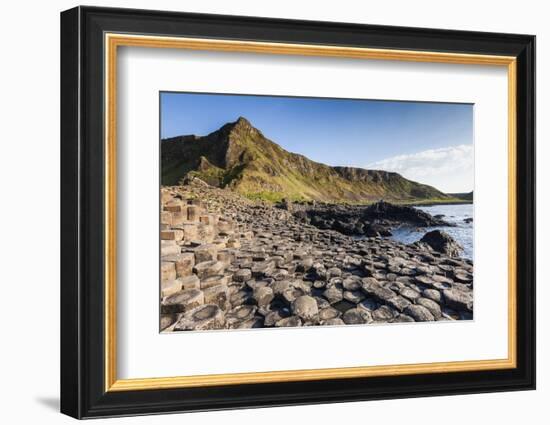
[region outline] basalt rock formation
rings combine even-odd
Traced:
[[[449,234],[440,230],[434,230],[425,234],[419,242],[420,244],[424,243],[428,245],[433,249],[446,255],[450,257],[458,257],[463,250],[462,246],[455,241]]]
[[[393,204],[384,201],[380,201],[367,206],[335,204],[323,204],[319,203],[311,204],[293,204],[289,206],[285,203],[277,204],[281,208],[293,210],[295,216],[299,221],[307,223],[323,230],[333,229],[347,235],[364,236],[391,236],[391,229],[403,225],[415,227],[450,226],[452,225],[441,218],[434,217],[427,213],[413,207]]]
[[[325,325],[353,325],[423,321],[464,320],[473,318],[473,264],[467,259],[453,258],[432,248],[427,243],[408,245],[380,237],[354,238],[333,230],[324,230],[298,219],[294,212],[274,206],[268,202],[250,200],[231,191],[210,187],[196,179],[186,186],[162,187],[161,192],[161,258],[160,329],[165,332],[198,330]],[[380,205],[370,213],[391,212],[391,208]]]

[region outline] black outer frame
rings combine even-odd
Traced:
[[[77,418],[83,418],[285,405],[291,405],[535,389],[535,36],[336,23],[109,8],[78,7],[61,13],[61,412]],[[103,32],[113,32],[345,46],[517,56],[517,234],[518,238],[517,269],[517,368],[506,370],[296,382],[252,384],[198,388],[115,392],[104,391],[104,193],[104,69]]]

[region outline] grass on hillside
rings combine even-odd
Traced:
[[[421,206],[455,204],[471,204],[471,201],[455,198],[439,199],[441,198],[421,199],[401,200],[382,198],[374,200],[366,200],[353,202],[348,200],[344,201],[331,200],[321,201],[333,204],[348,205],[371,205],[381,200],[398,205]],[[249,200],[258,201],[264,201],[272,203],[276,203],[280,202],[284,199],[294,202],[306,202],[311,200],[303,197],[282,192],[261,191],[259,192],[240,193]]]

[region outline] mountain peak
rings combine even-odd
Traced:
[[[226,124],[221,128],[227,130],[228,139],[229,143],[236,142],[241,144],[244,140],[255,141],[264,137],[260,130],[253,126],[249,120],[242,116],[241,116],[235,121]]]
[[[239,116],[239,118],[234,122],[229,124],[232,130],[240,131],[249,132],[253,130],[258,131],[251,123],[251,122],[244,117],[243,116]]]
[[[307,157],[289,152],[267,138],[244,117],[240,116],[236,121],[227,123],[218,130],[206,136],[195,138],[183,136],[172,142],[162,144],[162,184],[175,184],[189,173],[212,185],[230,188],[247,196],[273,200],[281,198],[338,202],[366,202],[383,199],[403,201],[421,199],[442,199],[447,196],[431,187],[410,181],[395,173],[347,167],[333,167],[309,160]]]
[[[226,135],[230,135],[232,133],[249,133],[253,131],[259,132],[245,117],[239,116],[237,120],[232,122],[228,122],[219,129],[211,134],[216,134],[218,133]]]
[[[244,117],[243,116],[239,116],[239,117],[235,122],[234,124],[236,125],[247,126],[252,126],[249,120],[248,120]]]

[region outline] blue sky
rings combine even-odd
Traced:
[[[343,165],[396,171],[410,179],[432,185],[445,192],[468,191],[473,190],[473,105],[467,104],[435,103],[261,96],[178,93],[162,93],[161,94],[161,138],[187,134],[205,135],[243,115],[268,138],[290,151],[302,154],[313,160],[331,165]]]

